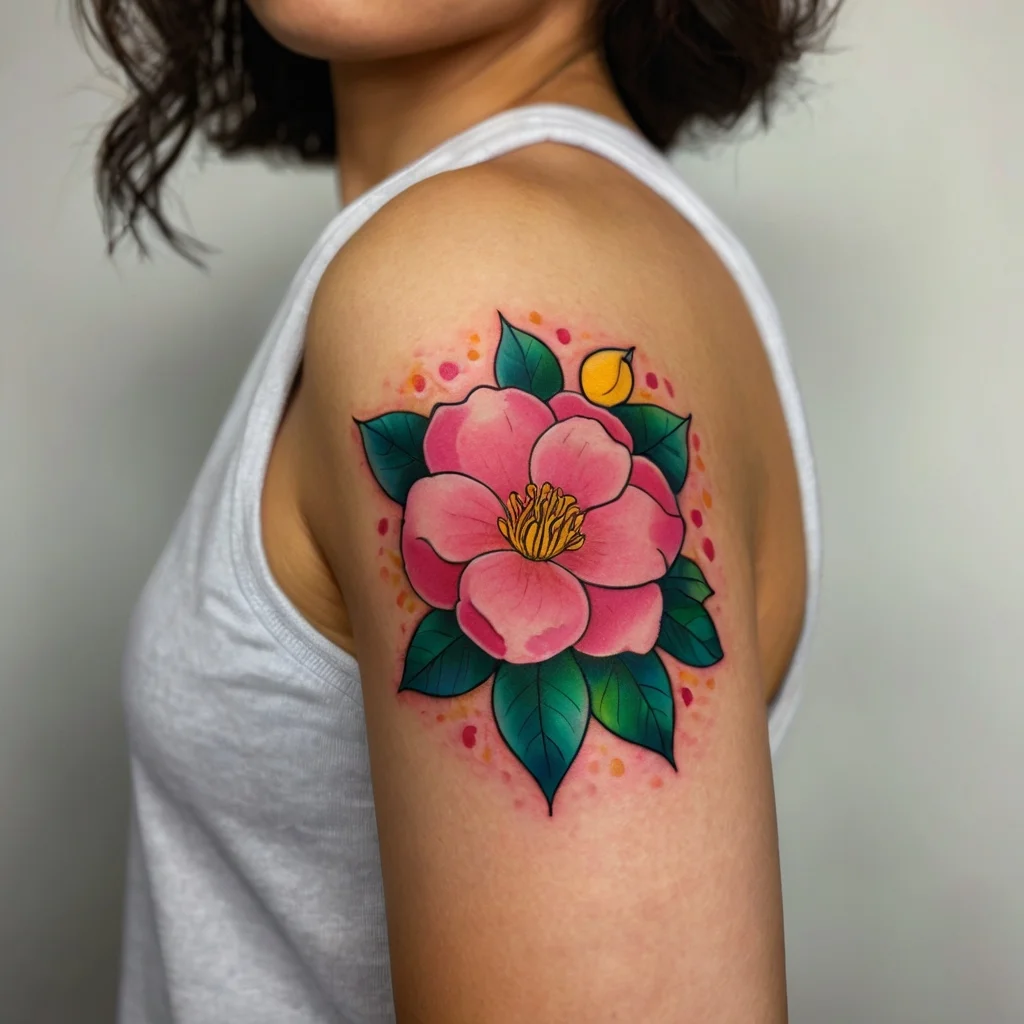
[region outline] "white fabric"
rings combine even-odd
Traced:
[[[820,535],[813,461],[799,396],[776,309],[748,255],[659,153],[632,132],[600,116],[571,107],[542,105],[505,112],[450,140],[360,198],[334,218],[301,267],[233,402],[182,515],[135,609],[124,664],[124,689],[133,781],[133,806],[120,1011],[121,1024],[188,1024],[344,1022],[378,1024],[394,1021],[382,887],[359,675],[355,661],[307,624],[272,579],[260,539],[260,495],[273,440],[301,355],[306,317],[321,274],[347,239],[384,204],[417,181],[540,142],[554,141],[587,149],[621,166],[675,207],[700,230],[736,279],[760,331],[783,405],[799,474],[807,548],[808,596],[804,626],[791,670],[769,712],[773,754],[797,709],[799,669],[819,595]]]

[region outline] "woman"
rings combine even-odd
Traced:
[[[832,19],[823,1],[784,5],[774,0],[256,0],[91,0],[90,24],[127,74],[133,93],[101,146],[99,182],[112,243],[148,219],[186,255],[195,251],[163,216],[162,183],[194,131],[230,153],[254,150],[338,162],[344,207],[308,256],[253,362],[134,615],[124,672],[134,799],[121,1006],[123,1022],[255,1022],[784,1021],[786,1014],[781,905],[770,755],[794,707],[787,676],[813,603],[817,529],[812,470],[800,406],[774,309],[746,255],[658,154],[681,131],[734,122],[752,105],[766,111],[776,83]]]

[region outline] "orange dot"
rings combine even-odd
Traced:
[[[440,723],[445,721],[445,715],[442,713],[436,715],[436,721]]]
[[[540,314],[535,311],[531,311],[529,315],[530,321],[535,324],[542,324],[542,318]]]
[[[410,612],[414,612],[416,609],[416,604],[414,599],[411,597],[405,602],[405,607],[406,611]]]
[[[696,466],[699,471],[704,472],[706,468],[702,457],[698,455],[695,461]],[[472,353],[471,356],[472,359]]]
[[[644,400],[649,400],[653,397],[651,392],[644,390],[639,391],[639,397]]]
[[[591,338],[591,334],[588,332],[582,332],[580,336],[581,340],[588,340]]]
[[[480,341],[480,337],[478,333],[475,332],[470,334],[469,338],[470,342],[474,343],[478,343]]]
[[[482,760],[486,763],[490,763],[492,755],[490,747],[485,747],[482,753]]]
[[[621,759],[614,757],[610,763],[610,772],[613,777],[620,777],[624,775],[625,771],[625,766]]]
[[[471,361],[475,361],[479,359],[479,353],[475,350],[470,350],[467,355],[467,358]]]
[[[704,504],[706,508],[710,509],[712,506],[712,498],[710,493],[705,489],[702,494],[702,499]]]
[[[399,583],[401,577],[399,573],[395,572],[390,572],[390,580],[393,585]]]
[[[706,682],[706,685],[708,689],[714,690],[716,683],[714,677],[709,677]]]
[[[403,590],[399,592],[396,601],[397,606],[401,608],[405,601],[407,596],[407,592]]]
[[[661,788],[663,784],[663,779],[659,776],[654,776],[651,781],[651,787],[655,789]]]
[[[390,550],[388,553],[389,557],[393,564],[396,568],[400,568],[402,565],[402,560],[400,555],[395,550]]]
[[[600,768],[600,764],[596,759],[588,764],[588,769],[591,773],[595,774],[599,772]]]

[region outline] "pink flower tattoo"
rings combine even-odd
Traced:
[[[674,696],[658,647],[684,664],[706,668],[723,657],[717,632],[705,605],[712,592],[696,563],[680,554],[686,528],[677,503],[688,471],[688,420],[656,405],[631,403],[633,349],[597,349],[582,361],[579,391],[566,390],[560,361],[543,341],[500,318],[501,335],[495,360],[496,386],[477,386],[459,403],[436,405],[429,417],[398,410],[358,424],[368,464],[385,494],[404,506],[400,552],[411,588],[430,606],[408,644],[400,688],[440,698],[463,695],[493,677],[492,705],[498,729],[510,749],[536,780],[552,810],[555,793],[580,748],[591,716],[622,739],[661,753],[674,767]]]

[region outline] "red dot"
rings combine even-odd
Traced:
[[[378,533],[382,536],[386,535],[388,531],[388,518],[381,518],[378,523],[377,527]]]
[[[648,372],[645,379],[648,387],[653,390],[657,389],[658,385],[658,378],[653,372]]]
[[[439,367],[438,372],[442,379],[446,381],[452,381],[459,373],[459,368],[457,364],[450,361],[445,361]]]
[[[563,344],[569,344],[571,340],[571,334],[566,328],[559,328],[556,332],[556,336],[559,342]]]
[[[710,538],[705,538],[702,545],[704,553],[710,561],[714,561],[715,557],[715,548]]]
[[[697,509],[691,510],[691,519],[695,527],[701,528],[703,524],[703,518],[702,513]]]
[[[701,447],[701,441],[699,435],[693,434],[692,438],[694,450],[699,452]]]
[[[425,388],[426,382],[423,376],[419,374],[413,375],[412,381],[414,389],[418,392],[422,392]]]
[[[691,690],[684,686],[680,691],[684,705],[688,707],[693,703],[694,696]]]
[[[477,740],[476,736],[477,732],[477,727],[474,725],[466,725],[462,732],[462,741],[465,747],[469,749],[473,748],[475,745]]]

